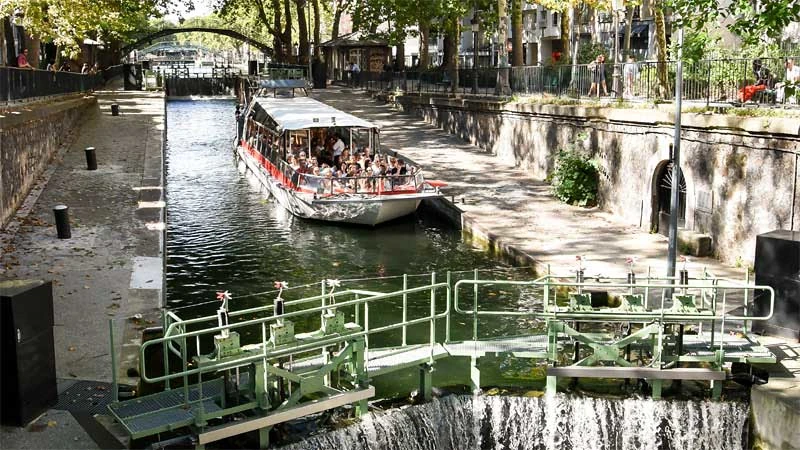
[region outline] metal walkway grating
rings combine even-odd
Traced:
[[[710,332],[704,332],[695,335],[685,334],[683,338],[683,345],[684,353],[688,353],[696,356],[711,356],[719,347],[721,339],[723,344],[722,348],[725,352],[725,360],[729,362],[735,361],[740,362],[775,363],[775,357],[770,350],[760,344],[757,339],[757,336],[750,334],[746,335],[716,334],[714,345],[712,346]]]
[[[144,415],[126,419],[121,419],[121,423],[133,434],[159,428],[168,424],[171,428],[177,428],[190,425],[194,422],[195,414],[200,411],[199,405],[196,404],[191,407],[186,409],[180,406]],[[210,399],[203,402],[203,409],[205,414],[216,412],[222,410],[214,401]]]
[[[183,388],[177,388],[170,390],[110,405],[111,410],[118,418],[123,419],[127,418],[183,405],[185,402]],[[202,391],[204,399],[220,397],[222,393],[223,383],[222,378],[208,381],[202,383]],[[189,387],[189,401],[199,401],[200,388],[196,385]]]

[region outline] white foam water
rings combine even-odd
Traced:
[[[459,396],[451,395],[422,405],[404,407],[381,413],[366,414],[358,424],[310,437],[304,441],[283,448],[289,450],[453,450],[476,449],[519,450],[526,449],[617,450],[728,450],[744,448],[748,407],[746,403],[729,402],[591,398],[562,395],[536,398],[496,396]]]

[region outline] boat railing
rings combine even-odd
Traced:
[[[378,175],[347,177],[328,175],[315,175],[311,173],[305,173],[295,169],[284,161],[278,161],[277,165],[282,175],[282,182],[297,190],[315,193],[321,197],[335,196],[345,194],[392,194],[415,193],[421,192],[424,188],[424,178],[420,170],[415,167],[411,168],[412,173],[405,175]]]

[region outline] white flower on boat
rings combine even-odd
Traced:
[[[333,288],[335,288],[340,287],[341,283],[340,280],[336,279],[327,279],[326,282],[327,286]]]
[[[232,297],[229,291],[225,290],[227,291],[221,292],[217,292],[216,295],[217,300],[223,301],[224,302],[230,300],[231,300]]]

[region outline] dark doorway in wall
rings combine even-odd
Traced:
[[[651,229],[652,232],[657,232],[668,237],[669,231],[669,218],[671,207],[671,191],[673,183],[673,162],[665,160],[658,164],[653,177]],[[686,215],[686,182],[681,170],[679,172],[679,196],[678,219],[678,227],[684,227]]]

